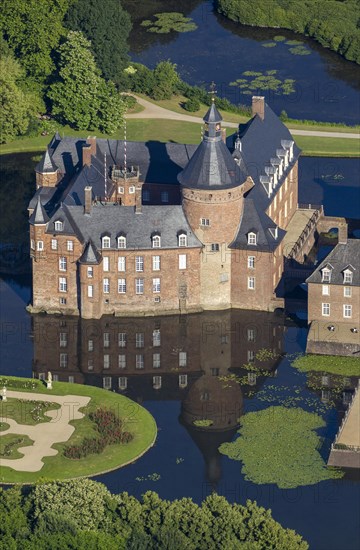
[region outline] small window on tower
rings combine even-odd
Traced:
[[[130,194],[134,194],[135,192],[135,186],[130,186],[129,188],[129,192]]]

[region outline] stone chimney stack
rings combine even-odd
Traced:
[[[84,189],[85,198],[84,213],[89,215],[91,214],[92,202],[92,187],[90,186],[86,186]]]
[[[265,112],[265,97],[263,96],[253,96],[252,99],[252,114],[254,117],[257,113],[263,121],[264,120]]]
[[[83,166],[87,165],[90,166],[91,164],[91,155],[95,156],[96,154],[96,137],[94,136],[89,136],[87,139],[87,144],[83,147],[82,152],[82,154]]]

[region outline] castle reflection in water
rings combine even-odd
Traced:
[[[221,430],[235,426],[242,411],[243,394],[240,384],[219,379],[232,373],[248,376],[248,385],[253,391],[261,381],[257,372],[242,370],[244,364],[260,364],[255,357],[260,349],[272,350],[274,356],[261,362],[261,371],[274,371],[282,351],[282,339],[284,331],[283,319],[274,314],[250,311],[230,310],[221,312],[209,312],[200,314],[162,317],[130,318],[103,317],[99,320],[87,320],[71,317],[40,315],[33,315],[34,356],[33,365],[34,376],[42,378],[51,370],[54,380],[73,382],[97,386],[123,393],[138,402],[149,400],[178,400],[182,402],[182,421],[193,425],[194,420],[206,418],[213,420],[212,430]]]

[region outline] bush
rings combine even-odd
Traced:
[[[199,100],[195,98],[191,99],[190,99],[183,104],[183,108],[188,111],[191,112],[195,112],[199,110],[201,105]]]

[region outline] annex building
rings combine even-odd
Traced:
[[[30,311],[79,315],[84,318],[99,318],[106,313],[118,316],[156,315],[236,308],[269,311],[283,305],[280,289],[284,266],[285,248],[294,245],[285,239],[298,210],[298,159],[300,152],[289,131],[261,97],[252,97],[252,119],[234,135],[226,139],[221,116],[213,102],[204,118],[203,138],[198,146],[173,143],[156,142],[156,122],[154,122],[154,140],[145,143],[90,138],[84,139],[54,136],[36,170],[36,192],[29,205],[30,243],[33,274],[33,296]],[[301,226],[291,238],[294,242],[305,227]]]

